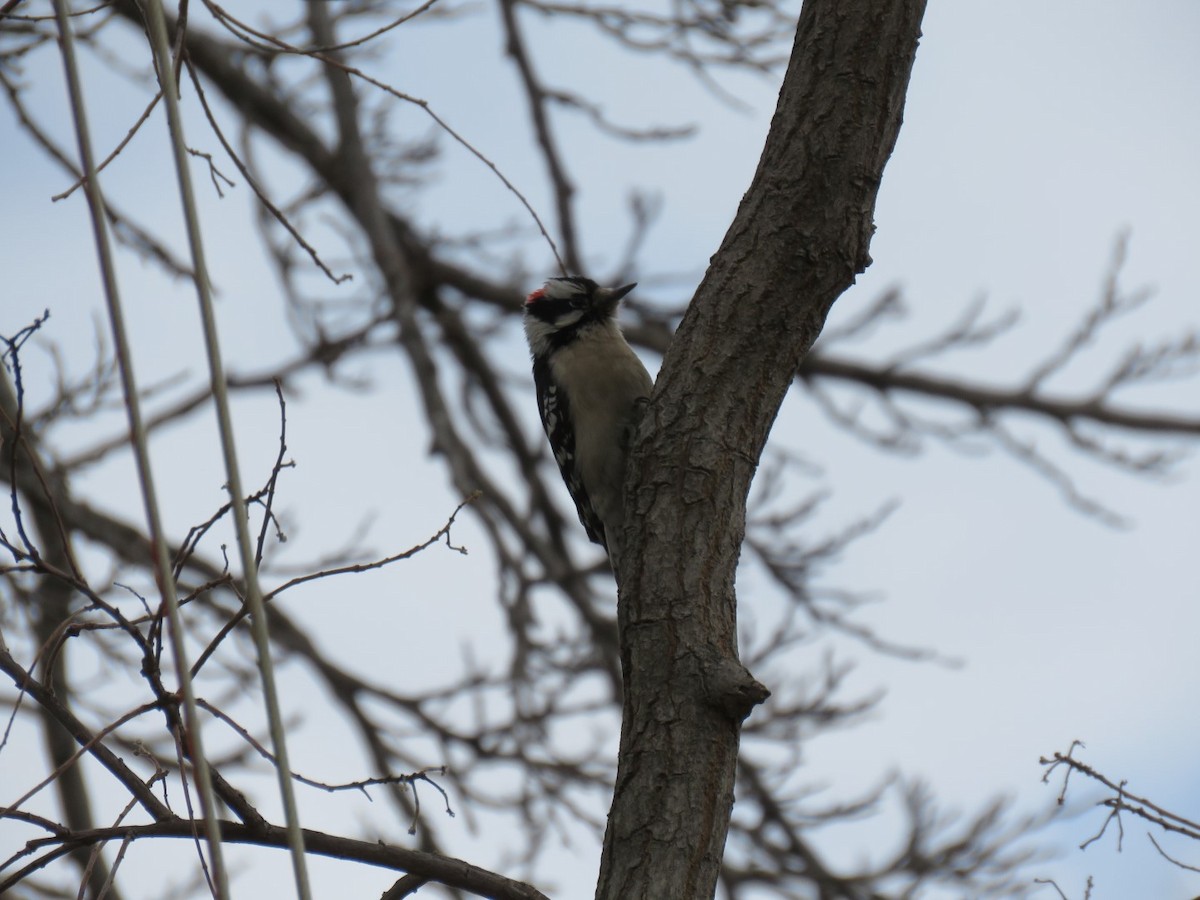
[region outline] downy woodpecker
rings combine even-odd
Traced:
[[[615,567],[616,549],[623,523],[623,490],[629,446],[653,385],[647,370],[625,340],[616,322],[617,305],[636,285],[605,289],[583,276],[550,278],[543,287],[530,293],[524,306],[524,326],[531,353],[539,411],[551,448],[589,538],[605,547]]]

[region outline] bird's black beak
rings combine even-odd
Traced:
[[[611,313],[623,298],[637,286],[636,282],[616,288],[601,288],[596,291],[596,296],[597,304],[607,312]]]
[[[637,283],[632,283],[618,288],[612,289],[612,298],[613,302],[617,302],[632,291],[637,285]]]

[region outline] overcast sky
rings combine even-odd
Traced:
[[[880,714],[864,725],[816,741],[806,753],[811,778],[848,797],[895,768],[928,779],[940,798],[969,811],[1002,792],[1030,811],[1050,803],[1059,786],[1043,787],[1038,758],[1082,739],[1090,763],[1192,819],[1200,809],[1195,695],[1200,678],[1200,574],[1196,562],[1200,479],[1193,459],[1169,485],[1132,479],[1072,458],[1053,431],[1021,421],[1022,432],[1071,468],[1081,488],[1129,520],[1126,529],[1108,528],[1070,508],[1055,487],[997,452],[971,456],[933,446],[917,459],[886,457],[829,426],[809,400],[791,398],[771,440],[820,463],[831,496],[820,523],[831,530],[899,499],[899,511],[825,573],[826,583],[879,595],[862,619],[893,641],[937,649],[961,666],[917,664],[864,655],[852,682],[863,691],[887,688]],[[1155,289],[1153,302],[1112,329],[1055,387],[1067,392],[1089,384],[1126,346],[1173,338],[1200,325],[1197,209],[1200,205],[1200,5],[1192,0],[1148,2],[931,2],[899,141],[880,192],[872,267],[836,305],[829,324],[844,322],[890,285],[902,287],[911,320],[847,352],[881,355],[952,320],[980,295],[994,314],[1019,308],[1021,324],[992,349],[945,360],[942,370],[1001,385],[1016,384],[1095,303],[1117,236],[1130,234],[1124,284]],[[639,259],[644,270],[701,274],[752,175],[773,106],[778,80],[731,77],[725,83],[749,110],[720,104],[688,76],[614,50],[552,20],[533,29],[534,59],[547,80],[594,96],[624,125],[700,124],[697,138],[646,150],[598,138],[577,118],[560,119],[580,194],[587,262],[600,272],[620,258],[631,186],[662,192],[665,211]],[[295,563],[342,544],[365,514],[375,514],[375,546],[410,545],[436,529],[457,501],[411,422],[414,406],[399,359],[371,359],[376,393],[314,391],[288,424],[299,465],[290,482]],[[82,371],[102,298],[96,285],[83,198],[50,203],[67,182],[24,137],[6,107],[0,118],[0,263],[5,274],[0,332],[12,334],[48,306],[47,334]],[[322,624],[327,647],[345,646],[362,667],[385,666],[434,681],[445,655],[500,624],[487,605],[494,571],[482,536],[468,519],[455,536],[477,553],[434,555],[371,587],[381,598],[337,633],[320,592],[295,597],[295,614]],[[490,9],[453,25],[402,28],[377,68],[400,89],[425,98],[548,211],[526,123]],[[263,345],[261,334],[281,332],[281,300],[250,226],[246,190],[223,202],[206,194],[205,227],[231,360],[245,371],[290,355],[289,341]],[[1079,899],[1088,873],[1096,877],[1095,899],[1196,896],[1200,880],[1157,859],[1140,826],[1128,821],[1122,855],[1110,835],[1083,853],[1073,849],[1102,824],[1096,812],[1052,829],[1064,855],[1036,871]],[[121,268],[144,383],[200,364],[191,293],[128,258]],[[485,168],[445,140],[443,166],[433,187],[409,199],[446,230],[524,225],[521,210]],[[214,506],[223,480],[214,452],[195,447],[195,431],[175,430],[153,445],[170,526],[177,536]],[[150,221],[182,249],[161,125],[134,143],[104,181],[110,199]],[[136,117],[143,101],[92,66],[87,87],[98,146],[111,147]],[[256,465],[274,456],[275,411],[266,396],[242,402],[238,422],[243,457]],[[57,59],[44,53],[29,63],[31,93],[57,135],[69,136]],[[397,660],[395,644],[361,626],[395,613],[395,593],[421,594],[448,599],[405,607],[405,626],[444,636],[447,644],[411,641]],[[127,461],[97,467],[78,490],[131,517],[138,509]],[[585,844],[563,858],[552,893],[563,900],[591,896],[596,847]],[[1128,394],[1128,404],[1200,414],[1195,384]],[[888,836],[886,824],[839,831],[829,850],[849,863]],[[450,827],[448,845],[458,854],[486,865],[488,835]],[[345,867],[316,866],[321,897],[345,888]],[[679,302],[678,288],[650,284],[641,299]],[[1200,866],[1200,847],[1174,844],[1178,856]],[[543,251],[530,241],[525,259],[550,268]],[[514,344],[513,372],[525,371],[524,349]],[[34,377],[48,378],[45,359],[30,362]],[[305,762],[337,759],[334,745]],[[119,418],[107,418],[100,432],[119,431]],[[429,124],[412,109],[413,131]]]

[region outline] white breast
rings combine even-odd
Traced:
[[[652,381],[644,366],[621,336],[615,322],[610,321],[584,330],[570,346],[553,355],[550,362],[551,376],[556,383],[567,387],[575,433],[575,451],[580,474],[598,515],[608,530],[620,527],[619,490],[604,490],[603,486],[620,485],[623,481],[630,428],[636,421],[638,401],[651,395]]]

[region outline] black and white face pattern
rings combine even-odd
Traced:
[[[557,332],[564,332],[575,328],[592,313],[592,304],[598,287],[594,281],[583,277],[573,276],[549,279],[542,288],[534,291],[528,296],[525,306],[526,328],[535,353],[539,347],[533,346],[535,337],[551,341]]]
[[[568,276],[548,279],[543,287],[530,293],[525,303],[525,328],[530,347],[535,356],[547,354],[571,341],[580,330],[591,324],[601,323],[615,316],[620,300],[637,285],[632,284],[613,289],[601,288],[591,279],[580,276]]]

